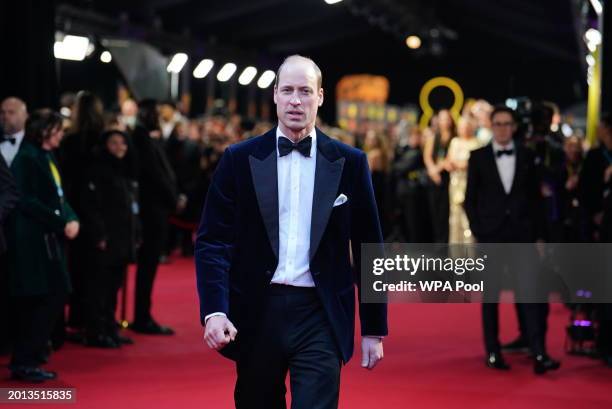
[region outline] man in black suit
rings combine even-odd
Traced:
[[[6,291],[7,287],[6,262],[4,258],[4,253],[6,250],[6,241],[4,233],[4,223],[10,211],[15,207],[18,200],[18,193],[16,185],[5,161],[3,155],[0,155],[0,288],[2,289],[0,295],[0,334],[0,354],[7,353],[10,342],[9,335],[10,334],[8,312],[9,308],[8,295]]]
[[[6,251],[6,243],[4,233],[2,228],[4,221],[9,213],[15,206],[18,200],[18,193],[16,185],[5,161],[3,157],[0,154],[0,255]],[[0,268],[2,268],[1,264]]]
[[[195,255],[202,324],[205,328],[205,342],[237,363],[237,380],[234,397],[237,408],[285,408],[285,377],[290,374],[293,409],[337,408],[341,365],[351,358],[353,351],[355,300],[354,284],[360,288],[360,273],[354,274],[350,264],[350,247],[356,268],[360,267],[361,243],[383,243],[367,160],[364,153],[333,140],[315,128],[317,110],[323,101],[320,70],[312,60],[299,56],[290,56],[279,68],[274,93],[279,125],[265,134],[229,147],[222,157],[210,187],[197,237]],[[386,304],[360,304],[362,367],[372,369],[383,356],[382,337],[387,334]]]
[[[527,149],[514,143],[513,135],[516,130],[516,123],[513,111],[505,106],[495,107],[491,115],[493,138],[491,144],[472,152],[468,165],[468,179],[464,204],[472,232],[477,240],[482,243],[532,243],[541,240],[543,236],[541,196],[532,153]],[[552,360],[546,353],[545,338],[548,304],[522,304],[517,307],[522,309],[531,349],[535,357],[534,371],[539,374],[559,367],[559,362]],[[487,355],[486,366],[497,369],[510,369],[502,358],[498,330],[498,304],[494,302],[483,302],[482,309],[484,336]],[[522,264],[519,268],[531,271],[516,271],[520,276],[535,276],[537,266]],[[511,254],[506,256],[509,268],[516,267]],[[489,289],[498,292],[499,288]]]
[[[151,313],[153,287],[162,251],[166,241],[169,215],[173,212],[183,210],[186,203],[182,195],[178,195],[176,184],[176,178],[163,148],[162,136],[159,124],[156,101],[151,99],[140,101],[138,115],[138,124],[132,134],[138,161],[138,178],[140,193],[140,211],[142,227],[142,244],[139,250],[137,263],[134,320],[130,325],[130,329],[136,332],[153,335],[171,335],[175,332],[169,327],[161,325],[154,319]]]

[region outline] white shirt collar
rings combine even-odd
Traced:
[[[305,137],[309,136],[313,139],[312,140],[310,155],[311,158],[315,155],[316,151],[316,127],[313,127],[312,131],[307,135]],[[278,138],[283,137],[290,139],[285,135],[281,131],[279,126],[277,126],[276,129],[276,134],[277,140],[278,142]],[[280,154],[278,150],[278,143],[277,145],[277,155],[280,156]]]
[[[493,151],[496,152],[500,150],[506,150],[510,149],[513,150],[515,147],[514,141],[512,139],[507,145],[503,146],[501,145],[494,140],[492,140],[492,143]]]

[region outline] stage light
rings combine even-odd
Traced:
[[[250,84],[256,75],[258,70],[254,67],[250,66],[245,68],[239,77],[238,82],[242,85],[246,85]]]
[[[176,53],[172,58],[170,62],[167,67],[167,71],[173,73],[177,74],[181,71],[188,59],[188,58],[187,54],[183,53]]]
[[[264,89],[269,87],[274,80],[275,79],[275,75],[274,71],[268,70],[264,72],[263,72],[259,79],[258,78],[257,85],[258,87]]]
[[[589,66],[594,66],[595,64],[595,58],[591,55],[590,54],[586,56],[586,61]]]
[[[420,38],[419,37],[415,35],[411,35],[406,38],[406,44],[409,48],[413,49],[417,49],[421,47],[422,42]]]
[[[601,44],[602,38],[600,31],[596,29],[593,28],[589,28],[585,33],[584,38],[587,45],[593,44],[591,45],[597,46]]]
[[[508,98],[507,100],[506,98],[505,104],[507,107],[513,110],[516,110],[518,107],[518,102],[516,99],[512,98]]]
[[[336,4],[341,2],[343,0],[325,0],[325,4],[326,2],[329,6],[330,5]]]
[[[104,63],[110,63],[112,60],[112,56],[110,52],[108,51],[103,51],[100,56],[100,60]]]
[[[603,8],[602,4],[600,0],[590,0],[590,2],[593,8],[598,15],[601,15],[603,10]]]
[[[54,45],[54,54],[55,58],[76,61],[81,61],[85,59],[89,48],[89,39],[86,37],[70,35],[65,35],[62,41],[56,41]]]
[[[214,66],[214,61],[210,59],[203,59],[196,67],[193,71],[193,76],[196,78],[200,79],[206,77],[206,76]]]
[[[235,72],[237,68],[236,64],[232,63],[226,63],[217,74],[217,79],[221,82],[225,82],[229,80],[233,75]]]

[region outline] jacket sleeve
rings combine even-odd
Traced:
[[[76,220],[76,216],[68,204],[66,202],[62,211],[50,207],[45,203],[41,202],[38,197],[39,188],[39,184],[45,176],[36,162],[29,158],[24,158],[14,164],[13,171],[17,185],[20,189],[21,197],[18,207],[23,213],[28,215],[55,232],[62,233],[65,227],[66,223],[72,220]]]
[[[354,274],[358,289],[360,322],[361,322],[361,336],[384,336],[388,334],[387,317],[387,303],[362,303],[361,290],[361,247],[362,243],[380,243],[379,251],[383,251],[383,241],[381,229],[372,183],[371,176],[366,156],[362,151],[357,161],[357,168],[354,193],[355,197],[351,208],[351,245],[354,263]]]
[[[9,170],[3,157],[0,154],[0,226],[10,212],[18,203],[19,196],[16,184],[10,171]]]
[[[232,152],[231,147],[226,149],[215,172],[212,182],[207,195],[199,228],[196,236],[195,255],[197,286],[200,303],[200,318],[202,325],[205,325],[205,317],[212,313],[221,312],[227,315],[229,311],[229,271],[231,266],[235,237],[236,203],[236,189]]]

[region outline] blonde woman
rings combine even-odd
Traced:
[[[463,207],[467,182],[467,166],[471,151],[480,147],[480,143],[475,134],[475,125],[472,120],[462,116],[458,123],[458,137],[451,140],[448,151],[447,160],[447,166],[450,174],[449,191],[449,203],[450,207],[449,218],[449,244],[468,244],[473,242],[472,234],[470,229],[468,220]]]

